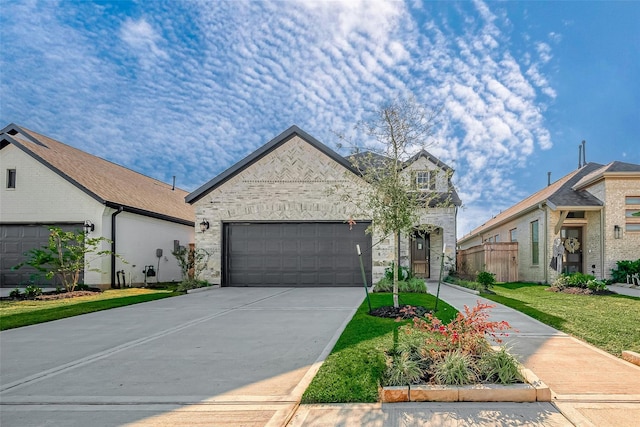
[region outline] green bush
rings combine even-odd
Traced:
[[[21,296],[21,290],[17,287],[11,291],[9,295],[9,297],[16,299],[20,298]]]
[[[597,280],[593,279],[595,280],[589,280],[587,283],[587,288],[591,290],[591,291],[598,292],[604,291],[607,289],[606,284],[606,282],[601,280]]]
[[[426,293],[427,289],[426,284],[424,280],[416,277],[411,277],[410,279],[398,281],[399,292],[422,293]],[[380,281],[376,283],[374,288],[374,292],[393,292],[393,280],[388,278],[385,275]]]
[[[33,298],[42,294],[42,290],[39,286],[30,285],[25,288],[25,297],[28,298]]]
[[[627,275],[640,274],[640,259],[634,261],[622,260],[624,261],[617,261],[617,268],[611,270],[612,278],[612,282],[617,283],[627,283]]]
[[[473,359],[470,354],[463,352],[459,350],[455,350],[446,354],[439,360],[434,363],[433,372],[433,378],[435,383],[445,385],[465,385],[474,383],[478,379]]]
[[[403,266],[399,266],[398,271],[398,280],[406,281],[414,276],[411,271],[408,267]],[[392,281],[393,281],[394,267],[393,261],[389,267],[385,268],[384,277]]]
[[[508,353],[507,349],[503,346],[497,351],[488,351],[483,353],[478,363],[480,374],[487,382],[503,384],[523,383],[523,378],[519,368],[519,363],[512,355]]]
[[[553,286],[561,290],[570,287],[588,288],[588,283],[594,281],[595,281],[595,277],[591,275],[582,273],[572,273],[570,274],[562,274],[553,282]]]
[[[482,271],[477,274],[476,278],[476,282],[483,286],[484,290],[488,290],[491,287],[496,283],[495,274],[486,271]]]
[[[482,285],[474,281],[465,280],[456,276],[450,275],[445,277],[444,281],[448,283],[463,287],[474,290],[482,291],[483,289]]]

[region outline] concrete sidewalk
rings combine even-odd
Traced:
[[[504,342],[526,367],[530,369],[549,386],[553,394],[553,403],[423,403],[356,405],[301,405],[291,422],[290,427],[311,426],[348,426],[355,425],[388,426],[420,426],[427,425],[450,426],[494,426],[498,425],[614,427],[637,426],[640,419],[640,367],[634,365],[569,336],[519,312],[475,295],[443,284],[440,291],[440,298],[459,310],[476,305],[478,301],[497,306],[491,310],[491,320],[507,320],[516,330]],[[430,284],[430,292],[435,293],[435,284]]]

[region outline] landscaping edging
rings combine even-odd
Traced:
[[[520,370],[527,383],[510,385],[480,384],[456,387],[452,386],[430,385],[420,385],[385,387],[381,388],[380,393],[381,401],[385,403],[408,402],[506,402],[551,402],[551,392],[547,385],[540,380],[532,371],[524,368]]]
[[[467,288],[453,284],[446,282],[443,281],[442,283],[453,288],[458,290],[476,295],[479,295],[480,293],[479,291]]]
[[[640,366],[640,354],[637,353],[632,351],[623,351],[622,354],[622,359],[623,359],[633,364]]]

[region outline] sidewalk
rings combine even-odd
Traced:
[[[524,366],[532,371],[552,389],[553,403],[451,403],[425,403],[358,405],[301,405],[289,426],[347,426],[352,425],[397,426],[440,425],[449,426],[493,426],[497,425],[614,427],[637,426],[640,418],[640,367],[634,365],[569,336],[519,312],[475,295],[443,284],[440,290],[440,298],[461,311],[465,305],[472,307],[479,301],[497,306],[491,311],[491,320],[507,320],[518,332],[511,334],[505,341]],[[435,294],[434,283],[429,290]]]

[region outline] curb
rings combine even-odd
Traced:
[[[480,295],[480,292],[476,290],[471,289],[460,286],[446,282],[443,281],[442,284],[444,284],[448,286],[458,290],[476,295]]]
[[[211,286],[207,286],[193,289],[189,289],[187,290],[187,294],[197,293],[202,292],[208,291],[220,287],[219,285],[213,285]]]

